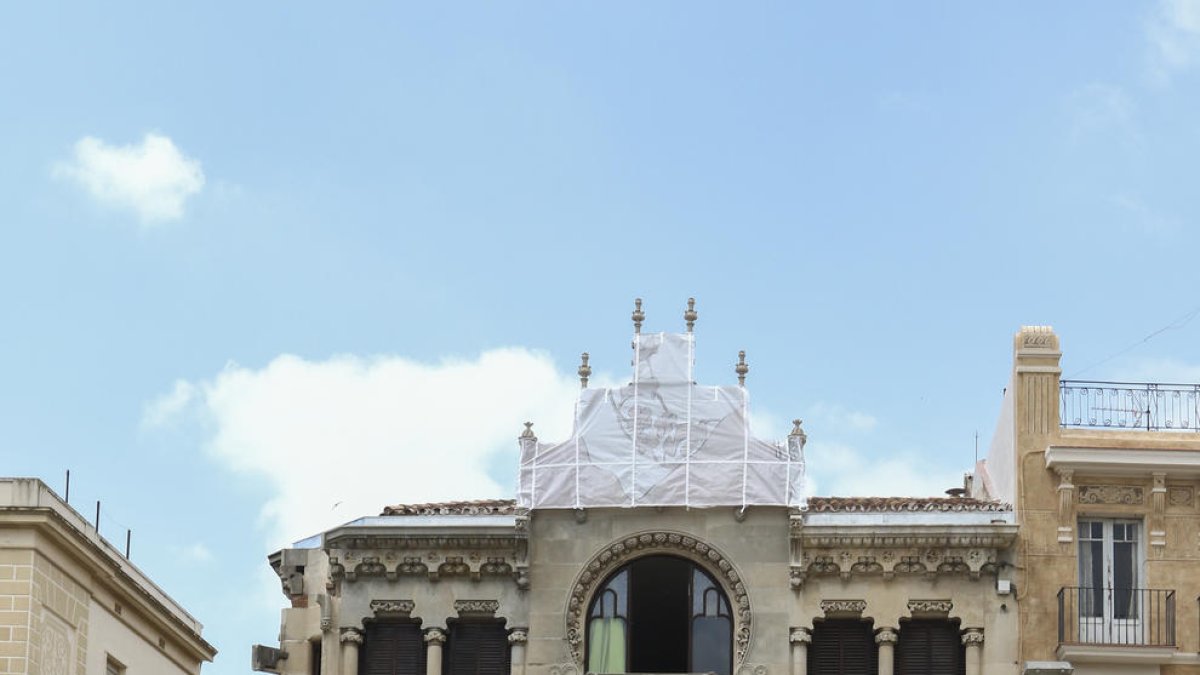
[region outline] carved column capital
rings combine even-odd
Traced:
[[[894,645],[898,640],[898,633],[896,629],[891,627],[882,627],[876,631],[875,638],[875,643],[882,645]]]
[[[981,647],[984,642],[984,632],[982,628],[968,628],[963,634],[961,639],[963,644],[968,647]]]
[[[340,636],[341,643],[346,644],[361,645],[363,642],[363,634],[359,629],[351,627],[345,627],[341,629]]]
[[[806,645],[811,643],[812,637],[811,631],[807,628],[801,627],[796,627],[791,629],[789,636],[789,642],[794,645]]]
[[[447,638],[446,632],[443,629],[434,627],[426,630],[423,635],[424,642],[430,645],[442,646],[446,642]]]
[[[528,629],[524,628],[513,628],[509,633],[507,638],[509,643],[512,645],[517,645],[526,643],[528,639]]]

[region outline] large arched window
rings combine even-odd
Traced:
[[[733,622],[728,598],[710,574],[687,559],[666,555],[651,555],[628,563],[609,576],[593,596],[587,617],[587,671],[593,673],[659,673],[712,672],[718,675],[732,675]]]

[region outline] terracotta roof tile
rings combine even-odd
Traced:
[[[489,499],[485,500],[455,501],[417,504],[402,504],[385,507],[381,515],[386,516],[419,515],[511,515],[516,511],[515,499]]]
[[[813,497],[808,500],[808,512],[945,512],[968,511],[991,512],[1005,512],[1013,510],[1011,505],[993,501],[985,501],[964,497]]]

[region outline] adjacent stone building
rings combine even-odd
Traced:
[[[585,355],[573,434],[561,442],[541,443],[530,424],[520,436],[521,459],[517,499],[391,506],[278,552],[269,558],[291,606],[283,610],[280,645],[254,648],[255,669],[292,675],[554,675],[709,672],[721,675],[1016,675],[1020,609],[1011,588],[1017,524],[1007,503],[961,495],[925,498],[804,498],[805,434],[799,421],[782,443],[762,442],[749,433],[745,359],[737,363],[738,386],[702,387],[693,381],[695,307],[689,304],[683,334],[643,334],[640,300],[634,314],[634,365],[631,384],[613,389],[588,389],[589,369]]]
[[[26,478],[0,478],[0,674],[43,675],[198,675],[203,662],[211,661],[216,652],[201,636],[201,625],[106,541],[82,517],[39,480]]]
[[[1149,674],[1200,674],[1200,616],[1196,599],[1200,592],[1200,433],[1200,385],[1064,381],[1061,377],[1059,337],[1048,327],[1025,327],[1015,336],[1014,367],[989,455],[977,469],[976,496],[1013,503],[1021,531],[1015,553],[1014,587],[1021,617],[1020,660],[1055,672]]]

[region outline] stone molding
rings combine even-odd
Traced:
[[[495,615],[499,609],[499,601],[493,600],[466,599],[454,601],[454,611],[459,614],[486,614]]]
[[[822,600],[820,603],[820,608],[823,613],[827,615],[832,614],[855,614],[860,615],[865,611],[867,604],[865,600]]]
[[[406,616],[410,616],[415,607],[415,602],[412,600],[372,600],[369,605],[371,611],[376,614],[400,614]]]
[[[584,652],[585,615],[589,607],[593,589],[619,567],[638,558],[658,553],[676,554],[687,558],[712,574],[728,597],[733,611],[734,653],[735,670],[739,671],[744,662],[750,643],[752,617],[747,589],[740,574],[723,553],[694,536],[677,532],[655,530],[632,534],[609,545],[591,557],[575,580],[568,601],[566,616],[567,640],[571,655],[576,665],[582,668]]]
[[[1081,485],[1077,490],[1079,504],[1116,504],[1139,505],[1145,503],[1145,490],[1142,486],[1119,485]]]
[[[915,548],[878,548],[803,551],[789,568],[792,589],[800,589],[808,577],[816,575],[835,575],[847,580],[856,575],[878,575],[888,581],[898,575],[922,575],[930,579],[942,576],[962,574],[973,580],[978,580],[983,572],[996,569],[998,561],[997,549],[977,547],[959,549],[949,547]]]
[[[921,614],[933,614],[948,615],[953,606],[952,600],[909,600],[907,606],[910,613],[914,615]]]
[[[363,634],[359,629],[351,627],[346,627],[341,629],[340,636],[340,643],[350,643],[356,645],[361,645],[363,642]]]
[[[444,645],[447,640],[447,634],[443,629],[434,627],[424,631],[423,636],[423,641],[428,644],[441,646]]]

